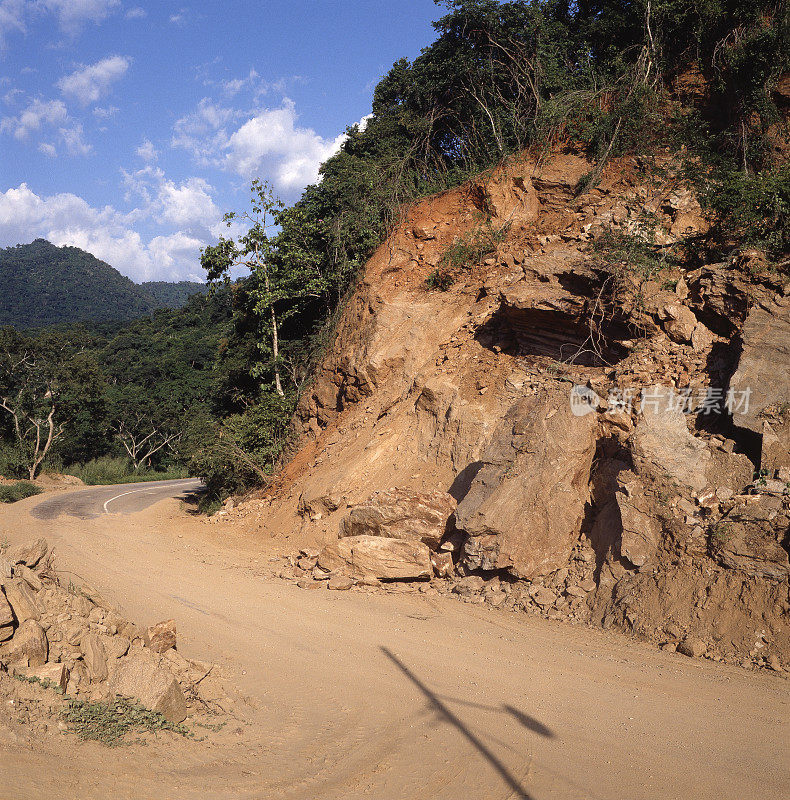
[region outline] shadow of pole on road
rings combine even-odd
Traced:
[[[428,687],[388,648],[381,646],[381,650],[398,668],[422,693],[427,699],[431,707],[439,716],[458,730],[489,763],[497,772],[512,791],[514,796],[523,800],[535,800],[525,789],[520,782],[485,744],[482,740],[471,731],[459,717],[454,714],[442,700],[440,696],[436,694]],[[547,736],[553,736],[551,731],[512,707],[504,705],[504,710],[514,715],[525,727]]]

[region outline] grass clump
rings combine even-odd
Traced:
[[[155,732],[167,730],[186,737],[194,735],[184,725],[170,722],[158,712],[151,711],[125,698],[117,698],[109,702],[89,702],[71,699],[62,713],[62,717],[69,727],[69,731],[76,734],[80,740],[96,741],[108,747],[120,746],[129,733]]]
[[[15,483],[6,485],[0,485],[0,503],[12,503],[41,493],[42,489],[38,486],[28,481],[19,481]]]
[[[505,241],[510,227],[509,222],[497,229],[488,221],[453,242],[444,252],[436,269],[429,274],[426,280],[427,288],[445,292],[455,281],[455,274],[460,270],[481,263],[484,258],[495,252],[499,244]]]
[[[189,477],[188,472],[182,468],[177,468],[161,471],[146,469],[134,470],[133,466],[128,458],[106,456],[91,460],[83,464],[74,465],[67,470],[67,474],[80,478],[86,485],[109,485],[164,480],[171,480]]]

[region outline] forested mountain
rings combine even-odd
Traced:
[[[200,293],[205,293],[209,290],[207,284],[190,281],[169,282],[161,281],[149,281],[139,284],[145,293],[154,299],[158,306],[162,308],[182,308],[192,295]]]
[[[183,306],[190,295],[206,290],[203,285],[184,281],[179,283],[152,282],[139,286],[109,265],[77,247],[57,247],[42,238],[29,244],[0,249],[0,326],[10,325],[22,329],[85,321],[104,322],[127,321],[148,315],[160,308]]]

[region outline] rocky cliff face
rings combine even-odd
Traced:
[[[642,236],[650,219],[658,246],[668,246],[705,229],[706,223],[694,195],[672,176],[670,159],[623,159],[610,164],[596,188],[576,199],[573,191],[592,164],[569,154],[539,164],[516,158],[486,177],[416,205],[372,258],[341,318],[335,343],[297,409],[301,446],[269,494],[242,504],[269,533],[326,551],[317,568],[361,580],[391,577],[400,542],[408,541],[404,576],[431,561],[438,586],[517,610],[611,625],[699,656],[790,666],[788,559],[790,449],[790,289],[756,264],[711,264],[692,270],[673,265],[656,272],[638,270],[627,258],[603,268],[592,244],[613,230]],[[496,249],[454,272],[455,282],[447,291],[429,291],[425,282],[457,240],[470,241],[482,227],[500,232]],[[386,549],[388,571],[376,576],[376,553]],[[413,502],[415,525],[409,528],[409,502]]]

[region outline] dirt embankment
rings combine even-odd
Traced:
[[[334,588],[386,579],[433,581],[431,591],[454,591],[470,601],[617,628],[691,655],[783,670],[790,666],[788,533],[790,464],[790,290],[752,254],[743,262],[690,267],[667,256],[708,227],[697,200],[676,176],[668,158],[614,160],[593,190],[576,198],[575,189],[592,164],[567,154],[540,164],[515,158],[485,177],[417,205],[372,258],[340,321],[335,344],[297,410],[302,444],[270,493],[248,499],[218,518],[280,538],[292,557],[283,574],[297,582],[335,580]],[[628,246],[650,234],[655,243],[646,262]],[[438,272],[454,281],[446,291],[428,290],[425,279]]]

